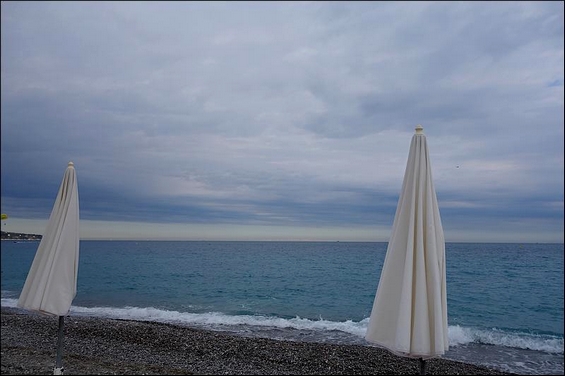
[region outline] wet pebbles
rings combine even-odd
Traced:
[[[163,374],[232,375],[320,375],[395,374],[414,375],[419,373],[418,359],[401,358],[377,347],[354,345],[338,345],[240,337],[220,332],[209,331],[168,324],[71,316],[66,316],[65,321],[65,331],[63,357],[64,374],[69,375],[150,375]],[[56,355],[58,321],[57,317],[20,313],[10,308],[2,308],[1,323],[1,374],[53,374]],[[443,359],[431,359],[426,362],[426,373],[432,375],[502,375],[507,373],[467,364]]]

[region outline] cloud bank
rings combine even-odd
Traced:
[[[277,239],[302,239],[299,228],[309,229],[313,239],[388,240],[404,172],[410,140],[416,124],[422,124],[428,140],[437,195],[447,240],[463,241],[563,241],[564,22],[562,2],[447,2],[136,2],[3,2],[1,18],[1,175],[2,211],[19,220],[47,220],[68,160],[76,163],[82,219],[93,227],[82,227],[88,237],[199,238],[194,228],[222,239],[233,230],[232,238],[260,239],[270,228]],[[119,223],[105,236],[99,223]]]

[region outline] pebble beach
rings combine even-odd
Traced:
[[[75,316],[66,316],[65,321],[63,363],[64,375],[168,375],[172,374],[219,375],[338,375],[371,374],[406,375],[419,373],[419,360],[395,356],[388,351],[373,346],[341,345],[241,337],[222,332],[204,330],[161,323]],[[3,307],[1,311],[1,374],[53,374],[56,354],[58,323],[57,317],[21,312],[17,310]],[[426,361],[426,375],[504,375],[509,373],[445,359],[436,358]]]

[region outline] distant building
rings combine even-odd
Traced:
[[[34,234],[26,234],[22,233],[6,232],[2,231],[1,234],[1,240],[15,240],[13,241],[20,240],[40,240],[42,239],[42,235]]]

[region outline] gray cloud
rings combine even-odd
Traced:
[[[476,3],[300,2],[280,3],[106,2],[102,3],[4,2],[2,6],[1,123],[2,210],[17,218],[46,218],[68,160],[75,162],[79,178],[82,219],[171,223],[230,223],[256,225],[363,226],[391,226],[414,125],[422,123],[428,136],[436,188],[447,234],[479,229],[519,220],[520,226],[554,230],[543,239],[563,241],[563,2]]]

